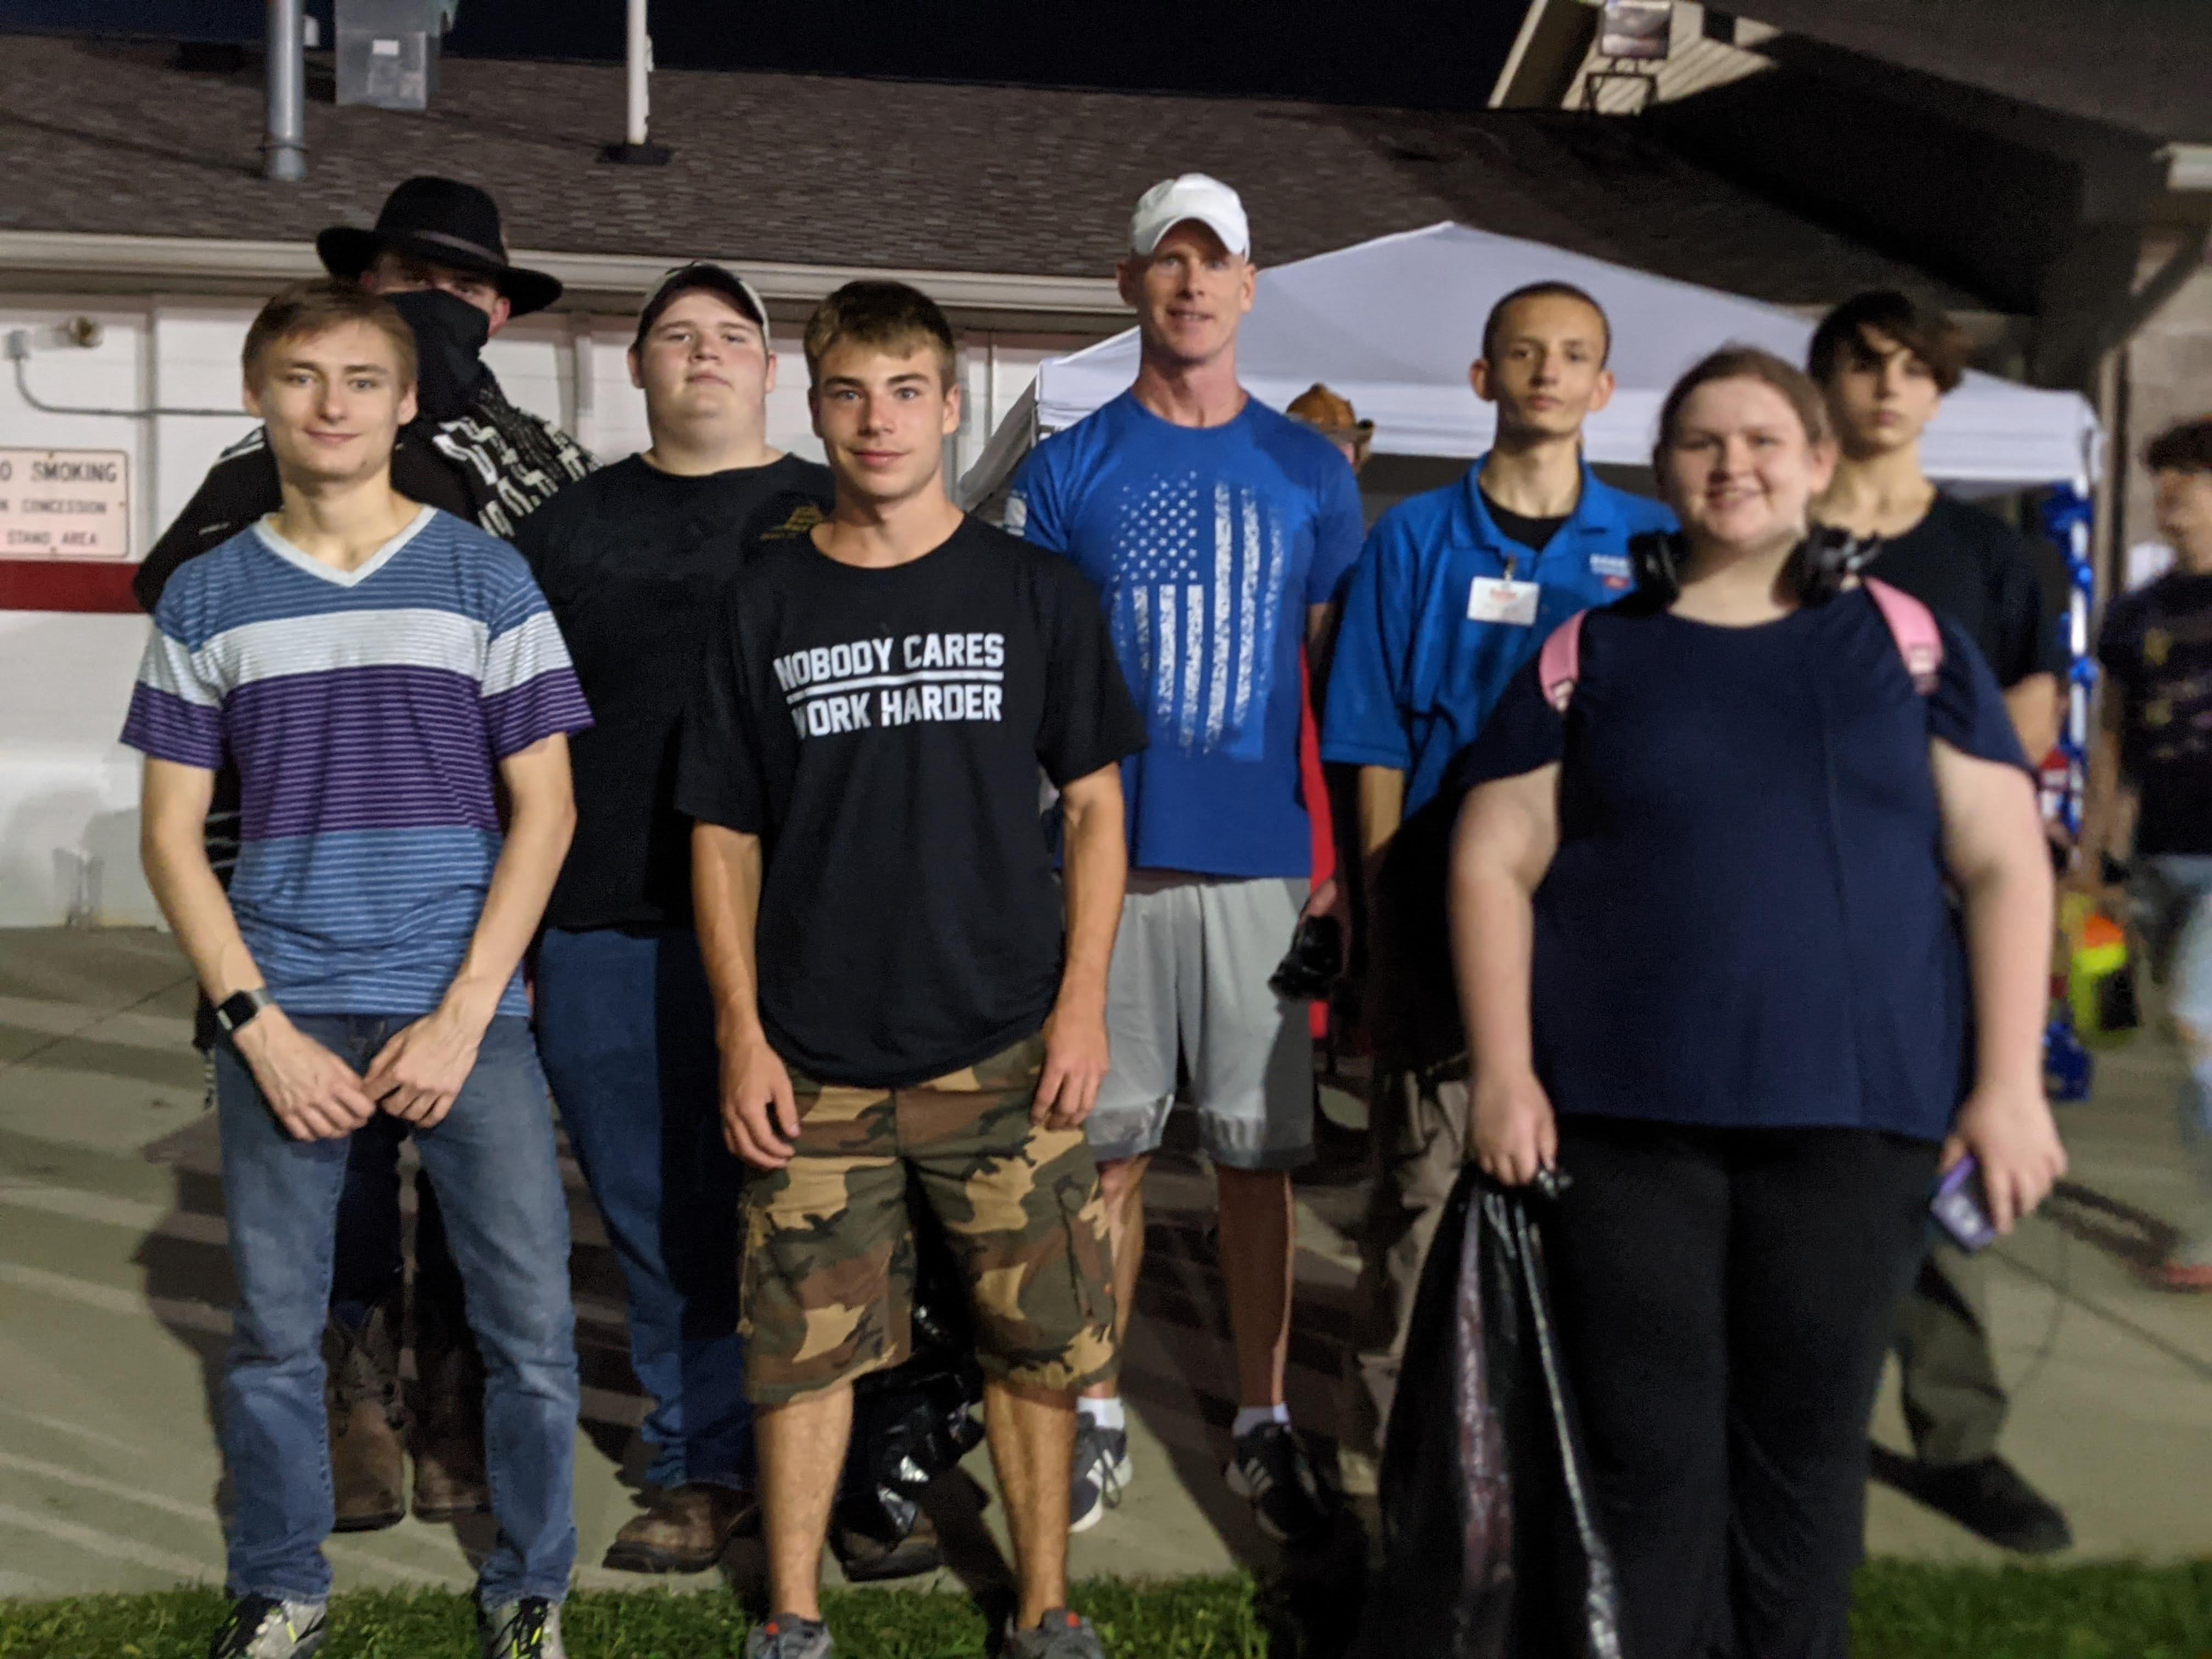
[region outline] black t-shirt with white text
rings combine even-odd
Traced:
[[[701,476],[672,476],[635,455],[568,485],[518,526],[514,541],[538,580],[570,652],[596,724],[569,738],[578,824],[547,909],[546,925],[561,929],[689,927],[692,916],[688,824],[673,801],[679,728],[721,597],[754,546],[779,532],[801,536],[831,502],[835,484],[826,467],[794,457]]]
[[[852,567],[830,558],[804,538],[760,552],[732,586],[715,626],[684,732],[677,804],[694,818],[763,838],[764,868],[756,939],[760,1014],[772,1047],[800,1072],[825,1082],[888,1088],[920,1083],[975,1062],[1037,1030],[1056,1000],[1062,959],[1062,897],[1040,815],[1039,769],[1057,787],[1116,763],[1145,746],[1145,727],[1124,684],[1096,589],[1073,563],[969,519],[930,554],[888,569]]]

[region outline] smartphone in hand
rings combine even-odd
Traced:
[[[1970,1153],[1942,1179],[1929,1206],[1935,1221],[1960,1249],[1969,1253],[1978,1251],[1997,1237],[1984,1195],[1978,1162]]]

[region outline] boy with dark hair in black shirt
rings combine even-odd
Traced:
[[[2172,427],[2152,441],[2144,457],[2155,484],[2158,526],[2175,556],[2166,574],[2111,603],[2100,633],[2097,653],[2109,677],[2090,769],[2078,869],[2094,884],[2107,854],[2119,852],[2122,802],[2132,796],[2135,810],[2129,885],[2155,969],[2168,986],[2171,1013],[2188,1048],[2191,1069],[2178,1101],[2181,1137],[2197,1179],[2196,1211],[2151,1276],[2166,1289],[2212,1292],[2212,416]]]
[[[1105,987],[1127,869],[1119,763],[1145,742],[1093,589],[1074,566],[966,518],[945,494],[942,445],[959,422],[951,330],[933,302],[901,283],[857,282],[829,297],[807,327],[810,401],[837,482],[830,520],[758,557],[738,580],[720,617],[684,736],[678,802],[694,818],[695,895],[721,1051],[723,1124],[732,1149],[761,1170],[746,1186],[744,1290],[773,1616],[748,1638],[748,1659],[829,1659],[818,1603],[819,1560],[851,1424],[854,1378],[898,1364],[908,1352],[915,1260],[908,1187],[935,1212],[970,1295],[987,1387],[987,1425],[1014,1540],[1021,1604],[1005,1651],[1015,1659],[1100,1659],[1096,1632],[1066,1607],[1066,1542],[1076,1389],[1113,1374],[1113,1301],[1098,1176],[1082,1127],[1109,1067]],[[1059,883],[1038,816],[1039,772],[1060,791],[1066,859]]]
[[[2017,734],[2032,763],[2039,763],[2057,740],[2068,656],[2028,541],[1996,516],[1942,495],[1921,469],[1920,436],[1966,372],[1967,339],[1946,315],[1893,291],[1863,293],[1832,310],[1814,331],[1807,367],[1826,393],[1840,447],[1833,483],[1815,509],[1820,521],[1883,543],[1868,570],[1927,605],[1972,636],[1995,672]],[[1917,1456],[1910,1462],[1876,1447],[1876,1473],[1993,1543],[2027,1553],[2048,1553],[2071,1542],[2066,1518],[1996,1451],[2008,1407],[1986,1329],[1984,1271],[1978,1259],[1937,1239],[1901,1310],[1898,1338],[1905,1413]]]
[[[537,968],[537,1030],[544,1066],[626,1279],[633,1368],[653,1404],[641,1427],[651,1452],[648,1508],[623,1526],[605,1558],[607,1567],[639,1571],[705,1571],[754,1508],[755,1460],[738,1316],[737,1206],[741,1172],[720,1136],[713,1012],[690,915],[690,826],[674,805],[678,730],[721,596],[763,532],[799,532],[821,517],[833,495],[828,470],[767,445],[765,400],[776,371],[765,308],[749,283],[719,266],[697,263],[671,273],[643,307],[629,356],[632,381],[644,392],[651,447],[572,484],[524,521],[515,536],[562,628],[599,725],[572,749],[578,828],[549,907]]]

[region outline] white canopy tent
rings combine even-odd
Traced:
[[[1674,380],[1701,356],[1727,342],[1756,343],[1802,363],[1814,325],[1790,310],[1528,241],[1443,222],[1266,270],[1238,339],[1239,378],[1255,395],[1279,409],[1318,380],[1350,399],[1361,416],[1376,422],[1375,450],[1401,455],[1475,458],[1490,446],[1495,416],[1468,388],[1466,368],[1480,354],[1482,322],[1498,298],[1530,282],[1562,279],[1587,289],[1613,320],[1615,397],[1586,427],[1587,455],[1597,464],[1647,465],[1659,406]],[[2093,480],[2098,425],[2088,403],[2076,393],[2037,390],[1975,372],[1949,397],[1923,439],[1923,465],[1937,480],[1986,490]],[[1034,389],[1009,414],[963,483],[963,495],[973,503],[995,494],[1037,433],[1066,428],[1128,387],[1136,374],[1139,345],[1133,328],[1074,354],[1042,362]]]

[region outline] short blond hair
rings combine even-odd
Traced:
[[[326,277],[298,283],[279,292],[266,302],[248,329],[240,359],[246,384],[258,386],[263,365],[271,349],[288,341],[315,337],[350,323],[365,323],[384,334],[392,347],[402,389],[414,386],[417,374],[417,353],[413,332],[398,310],[386,299],[349,281]]]

